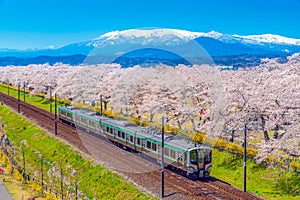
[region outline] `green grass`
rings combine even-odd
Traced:
[[[79,190],[84,192],[85,195],[90,199],[153,199],[132,186],[122,177],[104,168],[103,166],[95,164],[91,159],[86,157],[63,142],[58,140],[35,125],[32,124],[28,121],[6,107],[0,105],[0,120],[5,123],[6,134],[16,147],[15,153],[15,157],[22,168],[22,152],[20,147],[23,146],[25,154],[26,168],[26,173],[32,177],[34,173],[40,174],[40,165],[41,161],[39,154],[43,154],[45,175],[44,179],[47,183],[48,187],[56,188],[60,192],[60,179],[53,177],[47,177],[47,171],[51,168],[60,168],[60,164],[62,167],[64,176],[66,177],[70,183],[74,183],[77,180],[79,180]],[[79,171],[71,175],[72,169],[78,170]],[[54,180],[54,183],[50,183],[50,179]]]
[[[277,187],[276,182],[280,180],[279,178],[291,173],[283,172],[276,168],[269,169],[261,165],[256,164],[252,161],[247,161],[247,192],[252,193],[267,199],[294,200],[299,200],[300,196],[294,196],[286,194],[281,190]],[[219,152],[216,150],[214,150],[213,155],[213,167],[211,175],[214,177],[226,182],[238,188],[243,189],[243,157],[235,157],[231,155],[224,152]],[[294,173],[292,176],[295,178],[297,177]],[[300,182],[299,180],[298,187],[299,187]]]
[[[42,97],[36,96],[30,96],[27,92],[25,95],[25,100],[26,102],[41,108],[45,110],[50,111],[50,102],[49,100]],[[18,98],[18,91],[11,89],[10,90],[9,95],[13,97]],[[7,94],[8,94],[7,88],[6,87],[0,86],[0,92]],[[20,98],[22,102],[24,98],[24,94],[21,90],[20,94]],[[52,101],[52,110],[53,114],[55,112],[54,105],[54,101]],[[61,103],[59,102],[57,103],[57,107],[58,107],[64,104]]]

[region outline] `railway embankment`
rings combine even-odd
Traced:
[[[2,150],[1,157],[3,158],[4,164],[20,182],[20,184],[25,184],[32,188],[35,192],[45,196],[50,196],[54,198],[75,199],[82,199],[86,198],[91,199],[152,199],[153,197],[144,194],[132,185],[121,176],[106,169],[101,165],[94,162],[92,158],[71,146],[49,134],[45,131],[6,107],[0,105],[0,111],[1,121],[4,125],[3,138],[1,142]]]
[[[244,193],[236,188],[242,188],[243,177],[242,176],[242,158],[223,152],[219,152],[215,151],[213,157],[213,171],[212,175],[218,179],[211,179],[206,182],[200,181],[193,182],[173,173],[169,171],[166,172],[167,176],[166,182],[167,194],[171,194],[168,199],[175,199],[180,196],[180,198],[185,199],[193,198],[198,199],[223,199],[227,197],[233,199],[258,199],[257,197]],[[253,162],[249,160],[248,175],[248,185],[247,189],[248,193],[254,193],[268,199],[298,199],[297,192],[297,186],[300,182],[294,174],[285,172],[284,168],[271,170],[266,166],[257,165]],[[140,174],[127,174],[133,181],[156,194],[159,195],[160,175],[158,170]],[[21,113],[25,116],[31,119],[41,126],[49,130],[53,129],[53,123],[48,122],[52,115],[47,116],[49,113],[39,110],[23,103],[21,107]],[[118,158],[117,156],[120,149],[96,140],[92,137],[86,135],[88,143],[92,145],[96,152],[101,152],[105,148],[107,153],[111,153],[117,159],[124,159],[125,156],[129,160],[134,161],[133,156],[123,151]],[[76,137],[76,131],[69,129],[60,125],[58,136],[77,147],[81,146]],[[3,96],[1,99],[12,108],[16,109],[16,101]],[[21,131],[26,131],[29,127],[22,127],[14,130],[17,134]],[[59,176],[59,165],[56,165],[58,169],[55,173]],[[145,161],[141,163],[139,164],[147,163]],[[136,162],[130,162],[133,164]],[[225,183],[219,180],[227,182]]]

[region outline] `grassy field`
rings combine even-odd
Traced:
[[[36,96],[30,96],[27,92],[25,95],[25,101],[31,104],[41,108],[45,110],[50,111],[50,102],[49,100],[42,97]],[[9,95],[14,97],[17,98],[18,98],[18,91],[11,89],[9,91]],[[6,87],[0,86],[0,92],[7,94],[8,94],[8,90]],[[21,101],[23,101],[24,97],[24,93],[22,92],[21,91],[20,96]],[[52,102],[52,111],[54,114],[54,102]],[[57,107],[61,106],[62,104],[58,102]]]
[[[64,193],[75,193],[72,186],[78,181],[79,188],[89,199],[153,199],[132,186],[122,177],[104,168],[103,166],[95,164],[92,159],[83,155],[79,152],[63,142],[58,140],[39,128],[9,109],[1,105],[0,110],[0,119],[5,125],[6,133],[11,141],[16,146],[15,151],[15,158],[22,168],[22,152],[21,147],[23,147],[26,165],[26,173],[38,180],[36,185],[40,185],[39,180],[41,176],[41,162],[43,158],[44,182],[47,187],[60,192],[60,179],[57,175],[62,168],[65,182],[64,185]],[[52,177],[50,171],[54,172]]]
[[[300,196],[294,196],[287,194],[283,191],[278,188],[276,183],[279,181],[279,177],[289,175],[289,173],[282,171],[277,168],[267,168],[261,165],[256,164],[252,161],[247,161],[247,192],[252,193],[267,199],[294,200],[299,200]],[[214,150],[213,155],[213,167],[211,175],[234,186],[238,188],[243,189],[243,158],[233,156],[225,152],[219,152],[216,150]],[[297,185],[293,185],[298,183],[298,190],[300,186],[300,178],[293,174],[290,175],[295,179],[295,183],[289,183],[288,180],[284,184],[289,184],[297,190]]]

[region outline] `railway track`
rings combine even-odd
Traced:
[[[21,101],[20,104],[20,110],[21,114],[28,118],[37,124],[41,127],[54,134],[54,114],[42,109],[25,102]],[[85,152],[86,153],[88,153],[81,141],[77,133],[76,129],[65,124],[58,120],[57,123],[57,135],[61,138],[65,140],[69,141],[70,144],[74,145],[79,149]],[[4,103],[6,105],[17,111],[18,109],[18,102],[15,98],[2,93],[0,93],[0,101]]]
[[[128,172],[120,172],[145,189],[158,196],[160,195],[160,172],[158,167],[154,170],[149,166],[154,166],[147,161],[133,161],[142,159],[140,157],[131,153],[125,151],[103,141],[97,140],[92,136],[87,134],[84,135],[85,141],[83,144],[82,140],[82,136],[79,136],[79,132],[75,128],[65,124],[58,120],[57,125],[57,136],[61,138],[77,148],[87,153],[92,149],[88,148],[84,145],[88,142],[96,153],[104,152],[109,153],[108,159],[100,158],[105,160],[104,162],[114,162],[110,159],[113,155],[115,159],[127,164],[129,168],[135,169],[136,165],[145,165],[140,167],[146,168],[149,167],[149,171],[149,172],[138,173]],[[251,194],[246,193],[219,180],[214,178],[203,180],[193,181],[173,172],[169,170],[165,170],[165,199],[220,199],[241,200],[239,199],[251,200],[262,199]],[[33,121],[43,128],[54,134],[54,114],[22,101],[20,102],[21,110],[21,114]],[[0,92],[0,101],[15,110],[18,110],[18,102],[15,98]]]

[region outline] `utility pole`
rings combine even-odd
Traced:
[[[18,86],[18,113],[20,113],[20,83]]]
[[[22,148],[22,152],[23,166],[23,178],[25,181],[24,182],[26,183],[26,178],[27,180],[26,175],[26,167],[25,163],[26,165],[25,160],[25,154],[23,146]]]
[[[49,99],[50,103],[50,111],[52,114],[52,90],[51,86],[49,87],[50,91],[50,101]]]
[[[55,94],[55,117],[54,121],[55,129],[55,135],[57,135],[57,94]]]
[[[41,183],[42,189],[41,193],[43,194],[44,187],[43,178],[43,174],[44,176],[43,171],[43,157],[41,154]]]
[[[102,117],[102,109],[103,111],[102,102],[102,93],[100,96],[100,114]]]
[[[161,146],[161,198],[164,198],[164,117],[162,117],[162,127],[161,142],[162,143]]]
[[[8,95],[10,95],[10,91],[9,90],[10,88],[9,87],[10,83],[9,82],[7,83]]]
[[[24,96],[23,98],[25,99],[23,99],[25,103],[26,97],[25,98],[26,90],[26,85],[24,80],[23,90]]]
[[[75,184],[75,200],[78,200],[78,183],[76,179]]]
[[[61,199],[63,200],[64,198],[63,191],[64,193],[63,188],[63,174],[62,165],[60,162],[60,168],[61,178],[60,182],[61,186]]]
[[[247,154],[246,149],[247,151],[247,138],[246,140],[247,136],[247,118],[245,118],[244,125],[244,192],[246,192],[247,191],[246,186],[246,168]]]

